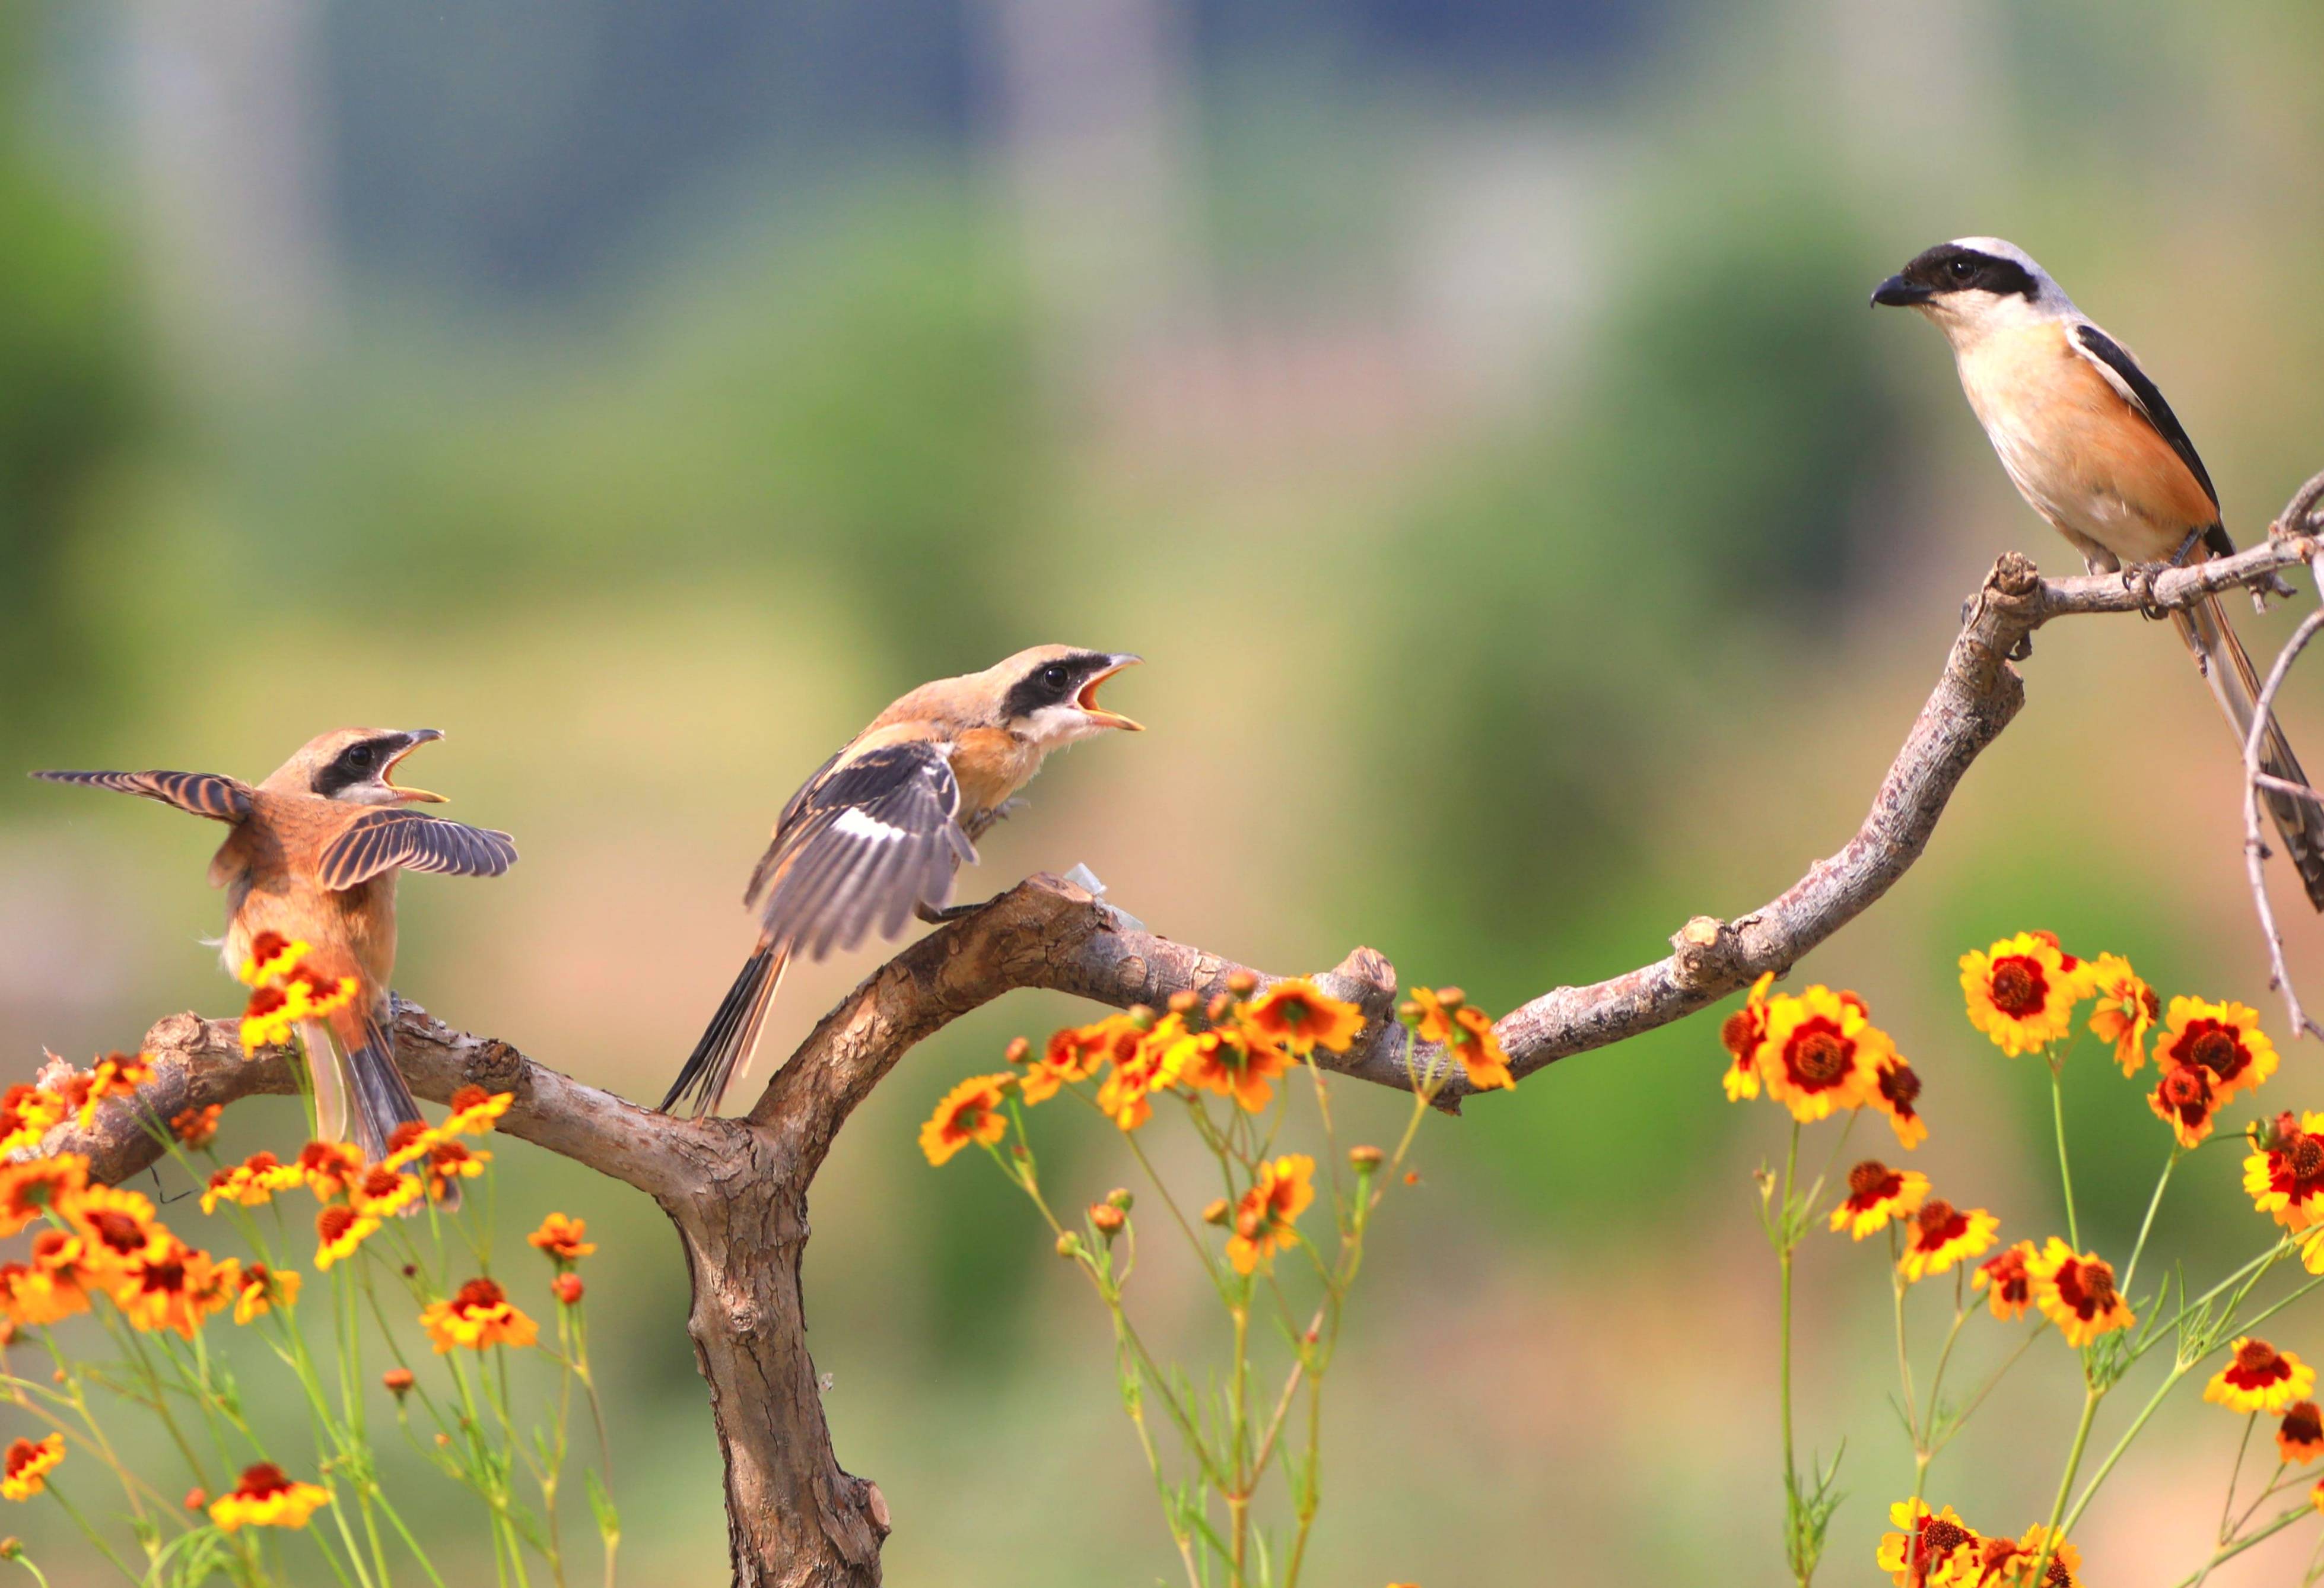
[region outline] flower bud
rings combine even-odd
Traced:
[[[1004,1051],[1005,1061],[1012,1065],[1026,1063],[1032,1051],[1029,1040],[1021,1035],[1009,1042]]]
[[[1059,1257],[1068,1259],[1077,1258],[1083,1251],[1082,1243],[1077,1234],[1069,1231],[1059,1235],[1056,1243],[1056,1251]]]
[[[1212,1200],[1203,1210],[1201,1215],[1203,1222],[1214,1225],[1222,1225],[1227,1223],[1231,1212],[1231,1205],[1224,1197]]]
[[[410,1370],[401,1367],[386,1370],[382,1376],[382,1384],[400,1399],[411,1390],[415,1383],[415,1377]]]
[[[1466,1003],[1465,992],[1458,986],[1448,986],[1437,990],[1437,997],[1441,1005],[1448,1011],[1458,1010]]]
[[[1171,994],[1167,1002],[1168,1011],[1183,1016],[1191,1011],[1199,1001],[1199,994],[1192,989],[1183,989]]]
[[[1406,1170],[1403,1177],[1404,1184],[1407,1186],[1414,1186],[1418,1185],[1421,1178],[1418,1170]]]
[[[1424,1012],[1420,1004],[1414,1001],[1406,1001],[1397,1005],[1397,1011],[1400,1019],[1407,1022],[1416,1022],[1420,1020]]]
[[[1367,1173],[1377,1169],[1384,1160],[1385,1156],[1382,1150],[1376,1146],[1366,1144],[1351,1148],[1349,1155],[1351,1164],[1359,1173]]]
[[[1123,1228],[1127,1218],[1120,1209],[1104,1202],[1090,1206],[1088,1216],[1093,1227],[1103,1237],[1109,1241]]]
[[[448,1448],[452,1443],[450,1436],[447,1433],[439,1432],[435,1435],[435,1441],[439,1447]]]
[[[189,1490],[184,1497],[183,1506],[186,1510],[198,1512],[204,1510],[208,1503],[209,1498],[205,1489],[198,1485]]]
[[[582,1299],[585,1289],[583,1281],[577,1274],[567,1272],[558,1275],[553,1282],[553,1289],[559,1303],[568,1307],[577,1305]]]
[[[1110,1205],[1125,1213],[1130,1210],[1134,1204],[1134,1197],[1127,1188],[1116,1187],[1108,1194],[1104,1200]]]
[[[1237,969],[1229,974],[1226,984],[1228,992],[1238,999],[1249,998],[1257,989],[1259,983],[1255,974],[1246,969]]]
[[[15,1561],[23,1556],[23,1546],[21,1540],[14,1536],[0,1537],[0,1560]]]
[[[1157,1012],[1149,1006],[1141,1003],[1133,1005],[1125,1012],[1133,1028],[1142,1032],[1150,1031],[1157,1021]]]

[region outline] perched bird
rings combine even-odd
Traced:
[[[317,737],[255,787],[220,774],[171,771],[40,771],[33,777],[142,795],[229,825],[231,832],[210,863],[209,882],[227,891],[228,921],[221,957],[231,974],[246,961],[254,941],[268,931],[310,945],[302,965],[328,978],[355,977],[357,995],[343,1008],[301,1027],[315,1085],[318,1136],[346,1140],[349,1119],[368,1158],[383,1159],[396,1126],[422,1117],[394,1058],[388,996],[396,948],[395,886],[400,869],[474,876],[501,876],[518,858],[512,837],[402,808],[413,802],[443,802],[444,796],[393,783],[392,772],[415,747],[443,737],[438,731],[346,728]]]
[[[790,796],[743,895],[761,920],[759,941],[659,1107],[666,1113],[690,1096],[696,1117],[715,1111],[732,1078],[747,1062],[787,964],[798,954],[820,960],[834,948],[854,949],[873,927],[892,939],[914,913],[930,923],[945,919],[957,867],[977,859],[973,845],[1054,750],[1108,729],[1140,730],[1142,725],[1096,705],[1098,686],[1140,658],[1049,644],[1022,651],[983,671],[926,683],[891,704]]]
[[[2081,552],[2092,572],[2154,568],[2233,552],[2213,485],[2193,445],[2158,388],[2125,347],[2085,317],[2039,264],[2012,243],[1972,236],[1929,247],[1874,289],[1873,305],[1914,308],[1947,336],[1970,405],[2022,497]],[[2260,683],[2216,596],[2172,616],[2243,746],[2255,721]],[[2270,791],[2268,808],[2313,905],[2324,911],[2324,817],[2306,800]],[[2279,725],[2270,718],[2262,742],[2261,769],[2276,778],[2305,786],[2306,779]]]

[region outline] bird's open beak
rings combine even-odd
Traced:
[[[1129,717],[1100,707],[1096,701],[1097,689],[1106,680],[1128,667],[1139,663],[1143,659],[1134,654],[1122,653],[1112,656],[1109,666],[1091,678],[1083,687],[1075,697],[1075,705],[1097,727],[1120,729],[1127,731],[1143,731],[1143,725]]]
[[[396,794],[400,800],[407,802],[449,803],[446,796],[428,790],[397,785],[392,779],[395,767],[416,748],[424,743],[442,739],[445,734],[432,728],[409,731],[405,734],[406,743],[390,760],[381,775],[383,782]]]
[[[1934,295],[1931,289],[1907,281],[1902,274],[1896,274],[1885,279],[1872,292],[1870,301],[1871,306],[1914,307],[1927,303]]]

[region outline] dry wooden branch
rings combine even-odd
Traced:
[[[653,1113],[538,1064],[504,1042],[455,1031],[410,1003],[397,1005],[398,1054],[419,1095],[440,1102],[468,1083],[515,1094],[500,1127],[651,1194],[678,1227],[694,1279],[692,1332],[725,1459],[731,1556],[737,1584],[876,1584],[889,1514],[876,1487],[837,1466],[806,1344],[799,1278],[808,1186],[847,1117],[911,1048],[975,1007],[1015,988],[1057,989],[1119,1008],[1223,990],[1236,963],[1137,928],[1085,891],[1038,876],[909,946],[853,990],[776,1073],[746,1119],[687,1122]],[[1876,901],[1919,858],[1960,777],[2021,708],[2024,686],[2011,661],[2026,656],[2033,632],[2055,617],[2183,607],[2224,588],[2272,586],[2281,569],[2319,559],[2307,520],[2312,498],[2266,541],[2236,556],[2133,582],[2114,575],[2045,581],[2026,557],[2005,554],[1969,604],[1935,688],[1910,727],[1858,832],[1777,898],[1731,922],[1698,916],[1673,937],[1671,954],[1609,982],[1551,990],[1508,1015],[1498,1028],[1516,1075],[1527,1076],[1565,1056],[1604,1047],[1696,1011],[1766,971],[1784,971]],[[231,1026],[183,1013],[161,1020],[145,1039],[157,1074],[133,1110],[108,1105],[88,1132],[60,1127],[43,1149],[86,1151],[101,1177],[117,1181],[159,1157],[152,1128],[185,1108],[293,1087],[292,1072],[281,1053],[244,1060]],[[1316,980],[1365,1010],[1365,1032],[1333,1067],[1381,1085],[1408,1086],[1392,965],[1361,947]],[[1455,1109],[1468,1085],[1452,1074],[1439,1101]],[[1448,1065],[1442,1052],[1422,1049],[1416,1062],[1430,1074]]]

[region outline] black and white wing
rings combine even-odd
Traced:
[[[2081,320],[2074,325],[2069,343],[2098,369],[2114,389],[2139,412],[2182,460],[2217,512],[2219,497],[2193,443],[2156,384],[2138,365],[2126,349],[2093,324]],[[2217,521],[2205,535],[2207,544],[2218,555],[2231,554],[2236,548]]]
[[[960,792],[943,747],[926,742],[883,745],[833,764],[788,805],[771,847],[756,870],[746,902],[759,904],[769,944],[819,959],[835,948],[854,949],[875,926],[886,937],[899,935],[918,904],[939,909],[949,898],[956,866],[975,861],[974,849],[957,821]]]
[[[30,774],[39,780],[120,791],[151,799],[200,817],[236,824],[250,816],[253,789],[239,780],[224,775],[166,771],[42,771]]]
[[[519,856],[512,836],[504,832],[475,827],[407,809],[391,808],[369,811],[353,822],[324,849],[317,872],[324,888],[342,892],[392,869],[466,876],[499,876],[508,872]]]

